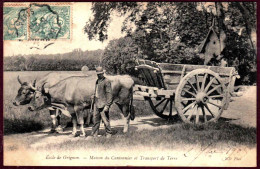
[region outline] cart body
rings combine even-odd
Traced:
[[[194,121],[197,122],[203,122],[214,121],[218,119],[224,109],[227,109],[231,96],[234,91],[235,80],[239,77],[234,67],[225,67],[201,65],[176,64],[164,63],[157,63],[153,61],[145,60],[138,60],[137,63],[136,69],[139,73],[139,78],[143,81],[145,85],[134,85],[134,98],[138,100],[148,100],[155,114],[163,118],[171,118],[173,114],[173,107],[177,110],[178,115],[181,116],[183,121],[188,122]],[[200,113],[195,112],[185,115],[186,111],[181,111],[187,106],[195,102],[195,109],[200,110]],[[212,110],[208,110],[210,104],[216,104],[217,110],[213,110],[219,112],[214,115]],[[212,118],[208,118],[206,114],[212,114]],[[161,105],[162,110],[158,110]],[[170,107],[167,111],[168,104]],[[168,111],[166,114],[163,112]],[[192,105],[190,108],[194,108]]]

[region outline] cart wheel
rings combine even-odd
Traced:
[[[147,98],[152,109],[156,115],[164,119],[170,119],[175,115],[177,115],[176,111],[173,105],[173,98],[161,98],[161,100],[152,100],[151,98]]]
[[[226,94],[225,87],[219,75],[216,73],[208,69],[198,69],[191,72],[184,76],[176,90],[175,97],[175,105],[178,113],[182,120],[187,123],[206,123],[212,121],[217,121],[223,111],[226,100]]]

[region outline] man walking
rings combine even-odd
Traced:
[[[110,128],[109,114],[109,110],[113,100],[112,92],[111,83],[108,79],[104,77],[104,72],[102,67],[98,67],[97,66],[96,71],[98,78],[96,82],[95,93],[95,110],[93,115],[94,117],[93,118],[94,124],[92,128],[92,136],[97,137],[99,130],[101,120],[101,118],[104,123],[106,133],[106,137],[109,138],[111,137],[112,133],[111,126]]]

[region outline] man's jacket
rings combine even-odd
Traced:
[[[95,102],[97,108],[105,108],[103,107],[108,106],[110,107],[113,101],[112,91],[111,82],[106,78],[102,78],[104,79],[98,79],[96,83],[96,87]]]

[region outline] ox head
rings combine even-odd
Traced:
[[[21,85],[19,89],[16,97],[13,103],[16,106],[22,105],[29,104],[33,96],[36,89],[35,84],[36,84],[36,80],[35,79],[33,83],[23,82],[21,80],[18,75],[17,79],[20,84]]]
[[[47,83],[44,83],[40,89],[36,90],[31,101],[31,106],[30,106],[27,108],[31,111],[35,111],[43,109],[51,105],[51,97],[50,95],[44,87],[44,85]]]

